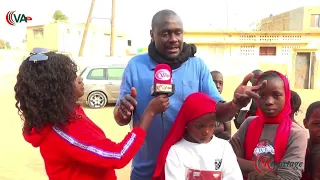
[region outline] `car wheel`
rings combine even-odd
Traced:
[[[90,108],[96,109],[106,107],[104,106],[108,103],[108,99],[107,97],[104,93],[96,91],[94,92],[92,92],[88,97],[88,101],[87,103]]]

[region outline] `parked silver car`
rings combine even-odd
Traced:
[[[83,79],[85,92],[83,96],[79,100],[80,103],[85,103],[91,108],[100,108],[104,107],[107,103],[115,103],[119,97],[120,87],[121,82],[124,71],[126,65],[111,64],[113,65],[100,65],[88,66],[82,71],[80,75]]]

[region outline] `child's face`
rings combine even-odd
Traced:
[[[305,118],[304,123],[305,127],[309,130],[310,138],[313,144],[320,144],[320,107],[316,108],[315,108],[311,114],[309,119],[307,121]]]
[[[82,77],[78,76],[75,80],[74,85],[75,83],[75,89],[76,97],[79,98],[84,95],[84,86]]]
[[[216,120],[216,114],[214,113],[208,113],[210,114],[206,114],[194,120],[187,125],[187,132],[189,136],[190,136],[199,143],[207,143],[211,141],[214,131],[215,124]]]
[[[223,87],[223,77],[220,73],[216,73],[212,76],[214,83],[215,81],[215,84],[220,94],[222,93]]]
[[[259,107],[264,115],[268,117],[274,117],[278,115],[280,113],[284,106],[285,102],[285,97],[284,84],[282,80],[278,79],[269,79],[265,88],[257,92],[260,96],[260,98],[257,102],[258,107]]]

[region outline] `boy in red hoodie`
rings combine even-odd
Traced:
[[[23,135],[26,141],[39,148],[45,164],[47,174],[50,180],[117,180],[114,169],[121,169],[128,164],[143,143],[146,135],[146,131],[155,115],[168,109],[169,100],[167,96],[162,95],[151,100],[139,122],[121,143],[115,143],[106,137],[103,131],[92,121],[88,118],[81,107],[76,104],[77,99],[84,94],[84,90],[82,78],[76,76],[77,66],[69,57],[63,55],[50,52],[48,53],[38,53],[32,55],[22,62],[17,78],[17,82],[14,88],[16,101],[16,106],[23,121]],[[133,87],[131,96],[135,97],[136,93]]]

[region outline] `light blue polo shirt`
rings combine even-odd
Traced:
[[[213,98],[217,102],[222,101],[223,100],[214,83],[210,74],[209,70],[203,60],[197,57],[191,57],[177,69],[173,70],[172,76],[173,82],[175,85],[175,94],[170,97],[169,102],[169,108],[165,111],[164,125],[164,132],[162,129],[162,123],[160,115],[157,115],[153,121],[147,133],[146,139],[144,144],[136,155],[133,160],[133,167],[131,175],[131,180],[150,180],[153,174],[155,167],[158,154],[162,144],[162,134],[165,140],[165,138],[183,103],[187,96],[195,92],[202,92],[207,94]],[[130,94],[131,88],[135,87],[137,91],[137,100],[138,104],[133,115],[133,125],[137,124],[148,104],[153,97],[151,94],[151,86],[153,85],[154,77],[154,69],[157,64],[150,58],[148,54],[142,54],[134,57],[130,60],[124,72],[120,89],[120,96],[117,105],[119,105],[120,101],[126,94]]]

